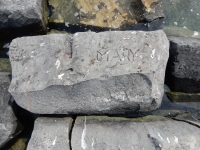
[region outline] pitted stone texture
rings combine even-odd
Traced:
[[[28,29],[32,34],[38,32],[44,32],[46,29],[47,18],[46,11],[46,1],[44,0],[33,0],[29,1],[25,0],[0,0],[0,33],[6,36],[13,36],[11,35],[5,35],[8,34],[17,34],[18,30],[20,30],[20,32],[24,32]],[[23,35],[23,33],[19,33],[19,37]],[[34,32],[30,30],[32,29],[30,28],[35,29]],[[2,36],[0,39],[5,37]],[[20,28],[23,27],[23,29]]]
[[[182,37],[174,37],[170,36],[172,37],[168,37],[170,42],[170,54],[166,72],[166,83],[170,88],[172,91],[176,92],[195,93],[199,93],[200,91],[200,40],[198,39]]]
[[[186,150],[190,149],[192,150],[199,149],[200,144],[199,137],[200,131],[198,127],[188,124],[188,123],[176,121],[162,117],[150,116],[145,117],[141,118],[130,119],[98,116],[88,117],[78,117],[75,122],[72,134],[72,149],[89,149],[98,149],[100,150],[105,149],[114,150],[119,149],[128,150],[133,149],[140,150],[144,149],[153,150],[169,149],[172,150]]]
[[[20,106],[32,112],[39,113],[49,114],[53,113],[58,114],[118,114],[129,113],[137,111],[147,111],[155,109],[159,107],[162,99],[165,69],[168,57],[168,52],[169,44],[164,32],[159,30],[151,32],[134,32],[127,31],[94,33],[90,32],[86,33],[77,33],[73,36],[72,49],[72,59],[71,56],[71,49],[69,42],[71,38],[66,35],[54,35],[35,37],[22,38],[16,39],[11,43],[10,52],[10,57],[13,73],[13,78],[9,90],[16,101]]]
[[[17,91],[24,91],[22,92],[41,90],[51,85],[61,84],[63,82],[58,77],[53,75],[57,74],[61,74],[60,73],[67,70],[61,70],[65,68],[66,63],[71,57],[71,47],[69,42],[71,37],[67,35],[56,34],[54,35],[50,35],[30,37],[24,37],[15,39],[12,41],[9,53],[10,53],[10,58],[12,69],[12,74],[13,78],[12,81],[13,87]]]
[[[38,118],[35,122],[34,129],[30,140],[28,144],[27,150],[70,150],[69,137],[72,123],[72,119],[70,118],[48,118],[40,117],[42,118]]]
[[[17,124],[18,124],[17,118],[16,118],[14,113],[11,107],[11,103],[13,103],[9,101],[10,99],[10,95],[8,91],[8,88],[10,84],[10,81],[8,76],[4,76],[0,75],[0,148],[13,137],[15,133],[19,131],[17,128]]]

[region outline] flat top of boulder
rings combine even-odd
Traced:
[[[100,116],[81,116],[77,117],[76,121],[76,125],[77,124],[84,122],[87,118],[87,122],[91,122],[88,120],[92,120],[92,122],[96,122],[97,123],[102,121],[107,122],[149,122],[164,121],[168,121],[169,119],[165,117],[159,116],[150,115],[148,116],[135,118],[131,118],[117,117]]]
[[[69,133],[71,129],[72,119],[73,118],[50,118],[40,117],[42,118],[37,118],[34,125],[34,128],[30,141],[29,141],[27,149],[30,150],[42,150],[46,149],[59,150],[66,150],[70,149],[69,142]]]

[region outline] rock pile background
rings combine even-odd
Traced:
[[[92,0],[32,0],[31,2],[23,0],[0,0],[0,137],[0,150],[24,150],[79,149],[166,149],[195,150],[199,149],[200,105],[199,56],[200,52],[199,27],[200,2],[193,0],[169,0],[126,0],[122,1],[116,0]]]

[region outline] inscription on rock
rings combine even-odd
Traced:
[[[47,114],[118,114],[129,113],[139,111],[148,111],[158,108],[162,100],[165,68],[168,57],[168,51],[169,43],[164,32],[159,30],[151,32],[133,31],[123,31],[95,33],[93,32],[77,33],[73,35],[73,39],[67,35],[54,35],[34,37],[26,37],[13,40],[10,47],[11,60],[13,71],[13,76],[11,85],[9,89],[16,101],[18,105],[34,113]],[[12,59],[18,56],[15,52],[16,48],[21,53],[26,47],[26,53],[23,54],[22,60],[18,60]],[[32,57],[32,52],[37,54]],[[42,47],[40,43],[45,43]],[[37,49],[38,45],[41,49]],[[15,47],[16,43],[19,46]]]
[[[117,50],[111,51],[109,50],[105,51],[101,50],[97,51],[97,60],[100,61],[123,61],[127,60],[130,61],[134,61],[134,54],[132,50],[127,48],[122,48],[122,50]]]

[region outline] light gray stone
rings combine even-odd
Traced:
[[[28,144],[27,150],[70,150],[69,137],[70,132],[71,128],[72,120],[71,118],[50,118],[40,117],[42,118],[38,118],[35,122],[34,129],[30,140]]]
[[[163,96],[164,79],[166,63],[167,64],[169,43],[163,31],[160,30],[151,32],[135,31],[122,31],[95,33],[91,32],[81,33],[75,33],[72,38],[68,35],[54,35],[18,38],[12,41],[10,48],[10,58],[13,78],[9,90],[16,101],[20,106],[34,113],[49,114],[104,114],[117,114],[130,113],[138,111],[147,111],[155,109],[159,107]],[[73,54],[71,59],[71,52]]]
[[[181,121],[176,121],[162,117],[150,116],[139,118],[132,119],[120,118],[97,116],[92,116],[86,117],[78,117],[75,122],[72,134],[72,150],[89,150],[96,149],[100,150],[105,149],[114,150],[118,149],[127,150],[135,149],[136,150],[141,150],[145,149],[152,150],[160,150],[164,149],[173,150],[195,150],[199,149],[200,145],[199,137],[200,131],[198,127],[189,124]]]
[[[1,36],[0,39],[8,37],[28,35],[30,35],[30,33],[34,34],[38,32],[42,32],[46,31],[47,17],[47,5],[45,0],[33,0],[29,1],[25,0],[0,0],[0,32]]]
[[[11,139],[12,139],[14,135],[22,129],[21,126],[19,126],[17,119],[11,107],[12,103],[13,102],[9,101],[10,99],[10,95],[8,91],[8,88],[10,84],[10,81],[8,76],[1,76],[0,74],[0,148],[7,142]],[[18,127],[17,129],[17,125]]]

